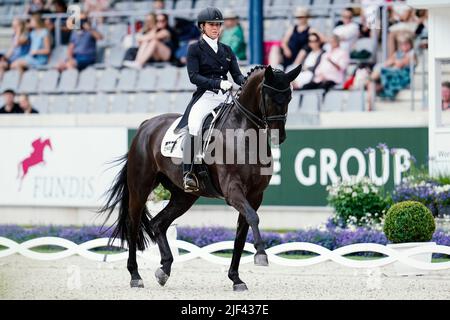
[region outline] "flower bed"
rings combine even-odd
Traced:
[[[436,182],[431,180],[427,181],[424,180],[418,181],[408,179],[404,179],[400,185],[396,186],[392,197],[394,202],[398,202],[410,200],[419,201],[429,208],[435,217],[442,217],[450,215],[450,185],[440,185]]]
[[[272,247],[279,244],[291,242],[307,242],[317,244],[331,250],[344,246],[356,243],[376,243],[384,245],[388,243],[387,239],[382,231],[364,228],[346,229],[336,228],[329,224],[326,228],[316,229],[299,230],[285,233],[269,232],[261,231],[266,248]],[[65,238],[78,244],[94,239],[102,237],[107,237],[111,234],[111,230],[105,232],[99,227],[90,226],[78,227],[50,226],[29,228],[16,225],[0,225],[0,236],[8,238],[17,242],[22,242],[34,238],[49,236]],[[235,237],[235,230],[219,227],[189,228],[191,227],[177,227],[178,239],[189,242],[201,247],[214,243],[222,241],[233,241]],[[439,230],[435,232],[432,240],[439,244],[450,246],[450,234]],[[250,229],[246,242],[253,243],[253,237]],[[360,253],[359,255],[371,256],[374,253]],[[300,252],[289,252],[292,254]]]

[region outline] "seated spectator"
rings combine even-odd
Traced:
[[[225,44],[231,47],[236,56],[240,60],[246,60],[246,43],[244,37],[244,33],[242,27],[239,22],[239,17],[233,10],[227,9],[224,14],[224,28],[221,33],[220,37],[220,41]]]
[[[83,6],[82,10],[88,15],[92,13],[100,13],[105,11],[109,11],[111,2],[110,0],[83,0]],[[96,17],[98,23],[103,23],[103,17]]]
[[[380,30],[381,26],[380,15],[380,4],[381,6],[385,0],[361,0],[361,22],[360,31],[361,37],[372,37],[371,30]]]
[[[141,39],[141,43],[138,50],[135,61],[124,61],[124,65],[133,68],[141,69],[147,61],[162,62],[166,62],[171,61],[178,46],[176,34],[172,28],[168,24],[168,16],[165,14],[158,14],[156,21],[156,31],[145,35]]]
[[[200,32],[198,28],[192,21],[182,18],[175,18],[175,25],[174,29],[177,35],[179,42],[179,46],[175,53],[175,57],[181,65],[185,65],[187,62],[187,53],[189,45],[194,42],[198,41],[200,36]]]
[[[320,62],[322,56],[325,51],[322,48],[322,44],[321,39],[317,33],[311,33],[308,38],[308,43],[311,50],[309,53],[303,48],[298,56],[300,58],[292,65],[286,69],[286,72],[289,72],[291,68],[299,64],[303,65],[302,71],[292,84],[295,89],[299,89],[303,88],[303,86],[312,81],[315,75],[315,71]]]
[[[23,113],[28,114],[37,114],[38,112],[37,110],[33,108],[29,100],[29,99],[28,95],[24,94],[23,94],[19,96],[19,105],[20,107],[23,111]]]
[[[323,37],[315,30],[309,26],[308,22],[309,14],[307,9],[303,7],[298,7],[295,12],[295,16],[297,20],[297,24],[295,25],[286,32],[281,42],[281,47],[275,46],[272,47],[269,54],[269,64],[274,67],[285,69],[294,62],[302,48],[306,47],[308,43],[308,37],[310,33],[317,33],[323,40]]]
[[[338,84],[343,84],[346,69],[349,63],[349,56],[348,52],[340,47],[340,38],[336,35],[332,35],[329,44],[329,50],[324,53],[321,57],[320,62],[315,70],[314,77],[312,81],[304,85],[301,89],[323,89],[326,91]]]
[[[415,36],[419,39],[418,43],[418,47],[422,49],[427,49],[428,47],[428,11],[426,10],[417,10],[416,13],[417,18],[418,26],[415,32]]]
[[[60,42],[62,45],[66,45],[70,42],[71,29],[68,28],[66,23],[67,19],[65,16],[60,19],[60,33],[61,37]],[[67,14],[67,5],[65,0],[53,0],[52,3],[53,7],[52,14]],[[51,33],[52,39],[56,40],[56,24],[57,18],[51,18],[46,20],[46,24],[47,28]],[[54,47],[56,41],[53,41],[52,46]]]
[[[8,70],[11,64],[18,59],[24,57],[28,53],[30,46],[30,42],[29,35],[27,31],[26,26],[24,21],[18,18],[14,18],[12,22],[13,35],[12,38],[11,45],[6,54],[0,57],[0,80],[2,77],[4,72]]]
[[[340,44],[341,48],[349,52],[350,52],[353,46],[359,37],[360,33],[360,27],[357,23],[353,21],[353,11],[350,7],[343,10],[341,17],[342,17],[342,21],[339,22],[333,30],[333,34],[337,35],[340,39]]]
[[[8,114],[19,113],[23,113],[23,111],[20,106],[16,103],[14,102],[15,94],[14,90],[8,89],[7,89],[2,93],[5,104],[4,106],[0,108],[0,114]]]
[[[93,28],[87,18],[86,14],[80,14],[80,22],[81,28],[77,30],[73,30],[71,36],[67,52],[68,57],[66,61],[59,64],[57,68],[61,71],[68,69],[72,69],[76,68],[80,71],[93,64],[96,62],[96,41],[101,39],[104,37],[98,31]]]
[[[388,55],[391,56],[400,48],[396,47],[398,37],[409,37],[413,38],[415,35],[415,33],[419,26],[419,22],[417,17],[416,17],[414,9],[405,4],[400,4],[393,7],[393,12],[394,24],[389,27],[388,40]]]
[[[442,83],[441,95],[442,97],[442,110],[446,111],[450,110],[450,81],[447,81]]]
[[[139,47],[145,45],[144,43],[147,42],[147,39],[152,38],[156,32],[156,13],[151,12],[146,15],[143,27],[135,34],[135,39],[138,46],[133,46],[133,35],[129,34],[125,36],[122,42],[123,47],[127,49],[125,55],[124,60],[135,61],[136,57]]]
[[[400,49],[392,55],[389,58],[383,65],[379,64],[375,66],[370,78],[371,80],[368,85],[369,110],[372,110],[371,101],[372,101],[371,96],[373,92],[377,93],[380,96],[386,98],[395,99],[395,97],[399,91],[409,86],[411,80],[410,77],[410,73],[411,59],[414,60],[413,49],[413,40],[409,37],[400,37],[398,45]]]
[[[18,59],[11,64],[11,69],[18,69],[22,71],[26,68],[32,68],[45,65],[48,61],[51,51],[51,42],[48,30],[46,29],[43,21],[40,14],[32,14],[30,21],[30,25],[33,30],[30,33],[30,41],[31,39],[30,48],[28,54],[23,57]]]
[[[44,0],[32,0],[31,3],[27,4],[25,8],[25,12],[28,16],[29,15],[37,13],[41,14],[50,13],[50,11],[46,6],[46,4]]]
[[[153,3],[153,11],[154,9],[157,13],[158,12],[162,10],[165,9],[165,4],[163,0],[154,0]],[[168,9],[170,9],[169,7]]]

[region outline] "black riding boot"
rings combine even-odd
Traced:
[[[198,191],[199,187],[198,180],[193,171],[194,166],[195,142],[194,144],[195,138],[193,135],[187,134],[184,140],[183,147],[183,186],[185,191],[188,192]]]

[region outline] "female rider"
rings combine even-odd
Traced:
[[[229,46],[223,44],[218,41],[223,20],[223,16],[218,8],[208,7],[200,12],[198,16],[198,26],[202,33],[201,39],[197,42],[190,45],[188,49],[187,62],[187,68],[190,80],[197,88],[176,130],[180,129],[187,126],[189,134],[184,138],[183,153],[183,183],[185,191],[190,192],[199,190],[198,181],[192,169],[192,165],[195,161],[194,156],[198,154],[201,143],[196,141],[195,137],[201,136],[201,126],[204,118],[216,107],[226,99],[226,92],[232,88],[232,83],[226,78],[229,71],[233,79],[236,84],[240,85],[244,82],[244,77],[239,68],[236,57]]]

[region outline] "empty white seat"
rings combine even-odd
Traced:
[[[111,113],[126,113],[128,112],[129,100],[129,95],[127,94],[117,94],[112,97],[112,102],[110,110]]]
[[[175,5],[175,9],[191,9],[192,7],[192,1],[190,0],[176,0]]]
[[[7,89],[11,89],[15,91],[17,91],[19,84],[20,78],[20,74],[18,70],[10,70],[6,72],[5,72],[3,76],[3,78],[0,89],[1,88],[0,92],[2,92]]]
[[[108,92],[112,92],[116,90],[116,86],[119,76],[119,71],[115,69],[109,68],[104,70],[100,78],[99,79],[97,88],[99,91]]]
[[[37,70],[28,70],[23,74],[18,91],[18,92],[23,93],[29,94],[36,93],[37,91],[39,80],[39,74]]]
[[[117,89],[119,91],[123,91],[128,92],[137,90],[136,89],[136,83],[137,79],[138,71],[133,69],[124,68],[120,73]]]
[[[167,67],[158,70],[159,75],[155,90],[168,91],[175,90],[177,84],[178,78],[178,68],[172,67]]]
[[[100,93],[95,95],[91,106],[91,113],[105,113],[109,111],[109,96],[106,94]]]
[[[67,95],[63,94],[64,95],[53,95],[49,97],[49,104],[50,108],[49,109],[49,113],[56,114],[70,113],[70,103],[69,98]]]
[[[130,102],[130,111],[134,113],[147,113],[149,112],[151,108],[152,98],[152,94],[146,93],[139,93],[135,95],[133,100],[131,104]]]
[[[96,83],[97,85],[95,69],[93,68],[87,68],[82,71],[79,76],[79,79],[77,87],[75,88],[75,92],[96,92]]]
[[[62,45],[55,47],[52,51],[50,55],[49,60],[47,64],[47,67],[53,67],[57,66],[60,62],[65,60],[67,57],[67,46],[65,45]]]
[[[107,53],[105,57],[105,64],[112,67],[117,67],[117,68],[122,66],[123,59],[125,55],[125,50],[121,45],[117,45],[106,51],[108,52]]]
[[[323,111],[340,111],[343,109],[344,99],[345,92],[339,91],[329,91],[325,96],[323,105],[321,109]]]
[[[73,113],[87,113],[91,111],[90,108],[90,96],[86,94],[79,94],[81,95],[76,95],[71,98],[73,99],[71,111]]]
[[[42,78],[39,83],[39,86],[38,91],[42,93],[52,93],[56,92],[59,76],[59,72],[56,70],[49,70],[45,71]]]
[[[157,69],[152,67],[148,67],[141,70],[140,71],[138,76],[137,85],[137,90],[140,91],[154,91],[156,86],[157,76]]]
[[[156,93],[154,96],[154,100],[152,106],[151,112],[164,113],[170,112],[172,109],[172,95],[168,93],[160,92],[161,93]]]
[[[300,100],[301,94],[298,92],[294,91],[292,94],[292,98],[290,102],[289,103],[288,109],[288,113],[291,112],[296,112],[299,110],[300,106]]]
[[[30,102],[33,108],[34,108],[40,113],[48,113],[49,105],[48,96],[46,95],[34,95],[30,96]]]
[[[349,91],[348,96],[347,105],[345,109],[345,111],[364,111],[365,109],[365,94],[364,90],[357,90],[353,91]]]
[[[304,91],[303,90],[301,100],[300,107],[299,111],[302,113],[318,113],[320,109],[320,105],[321,93],[318,92],[314,90],[314,92],[310,92]]]
[[[74,92],[76,89],[78,77],[78,70],[76,69],[70,69],[63,71],[61,74],[60,81],[58,86],[57,91],[63,93],[61,92],[67,93]]]

